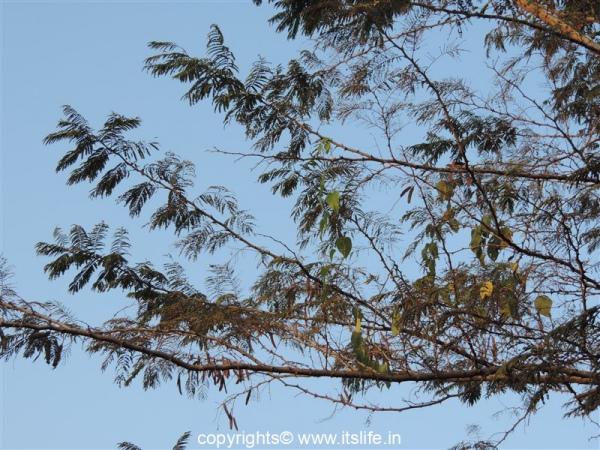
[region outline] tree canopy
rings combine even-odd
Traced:
[[[291,39],[307,35],[312,46],[285,65],[273,65],[261,58],[243,74],[217,24],[209,32],[205,56],[193,56],[174,42],[151,42],[144,68],[151,76],[170,77],[186,86],[183,99],[191,105],[208,101],[227,124],[240,124],[253,147],[248,153],[218,152],[259,160],[260,180],[277,196],[289,197],[294,203],[290,213],[297,227],[297,241],[284,242],[262,234],[260,226],[225,186],[196,192],[194,163],[161,151],[159,143],[131,140],[127,134],[141,125],[141,119],[113,113],[97,128],[69,105],[45,144],[69,145],[55,169],[69,173],[68,184],[90,184],[90,197],[115,198],[135,217],[147,218],[150,229],[172,230],[178,255],[164,267],[136,259],[124,227],[111,232],[105,222],[87,229],[54,230],[53,241],[36,244],[38,254],[49,259],[45,269],[50,279],[69,276],[71,294],[86,288],[135,301],[136,314],[123,311],[103,324],[83,324],[57,303],[27,302],[3,280],[0,304],[0,357],[42,357],[55,368],[75,343],[104,358],[102,368],[115,367],[117,382],[126,386],[139,376],[147,389],[169,379],[190,396],[201,396],[207,388],[224,389],[223,408],[233,428],[238,426],[231,405],[245,402],[273,382],[317,399],[363,410],[396,412],[435,405],[457,397],[466,405],[510,391],[520,394],[524,407],[509,432],[556,393],[567,393],[566,415],[589,417],[600,406],[600,273],[600,156],[600,3],[595,1],[355,0],[271,0],[278,13],[270,21]],[[459,60],[466,42],[488,61],[487,83],[474,83],[465,74],[445,72],[443,65]],[[415,381],[427,399],[376,405],[369,401],[370,391]],[[256,266],[249,290],[240,285],[234,255],[255,255]],[[373,135],[376,144],[368,148],[346,140],[342,127],[358,125]],[[192,286],[185,273],[197,264],[211,270],[204,286]],[[318,392],[309,382],[313,378],[337,379],[339,389]],[[442,34],[449,43],[433,52],[428,42]],[[8,280],[9,267],[3,264],[1,278]],[[210,255],[228,255],[218,264]]]

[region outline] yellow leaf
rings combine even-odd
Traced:
[[[483,283],[483,285],[480,289],[480,299],[484,299],[491,296],[493,291],[493,284],[488,281]]]
[[[356,318],[355,331],[357,333],[359,333],[361,329],[361,318],[359,317]]]
[[[551,318],[551,310],[553,302],[549,297],[545,295],[540,295],[535,300],[535,307],[539,314],[543,315],[547,317]]]

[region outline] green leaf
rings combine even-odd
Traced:
[[[384,363],[378,366],[378,372],[382,374],[389,374],[390,372],[389,365],[386,363]]]
[[[485,253],[484,253],[482,248],[481,247],[477,249],[476,249],[475,253],[480,262],[482,266],[484,266],[486,265],[485,260]]]
[[[401,323],[400,325],[401,316],[397,313],[392,316],[392,320],[391,327],[392,336],[398,336],[401,330]]]
[[[433,224],[428,224],[425,229],[425,232],[427,236],[433,238],[437,236],[438,232],[436,228]]]
[[[503,282],[503,286],[510,290],[510,291],[514,293],[515,292],[518,285],[518,279],[514,276],[510,276]]]
[[[518,305],[517,298],[513,296],[509,296],[508,301],[509,310],[512,318],[517,319],[519,318]]]
[[[483,266],[485,264],[485,257],[484,248],[486,241],[485,237],[488,234],[481,225],[472,229],[471,234],[471,240],[470,245],[472,250]]]
[[[343,256],[345,259],[350,254],[352,247],[352,242],[350,238],[346,236],[340,236],[336,241],[335,245],[338,250]]]
[[[501,241],[495,236],[493,236],[489,241],[488,243],[487,252],[488,255],[492,261],[496,261],[498,257],[499,254]]]
[[[327,195],[326,198],[326,202],[331,209],[336,213],[339,209],[339,191],[335,190]]]
[[[534,304],[537,311],[540,314],[550,318],[551,316],[551,310],[553,302],[549,297],[545,295],[541,295],[536,298]]]
[[[435,277],[436,273],[436,263],[435,259],[429,258],[428,257],[425,261],[425,266],[428,272],[428,275],[431,276]]]
[[[323,236],[324,232],[327,227],[329,223],[330,213],[326,209],[323,213],[322,218],[319,225],[319,233],[321,237]]]
[[[325,265],[327,266],[322,266],[320,270],[321,276],[322,279],[326,279],[330,271],[331,267],[330,265]]]
[[[422,253],[422,257],[424,264],[427,269],[430,276],[435,276],[436,270],[436,260],[439,256],[437,243],[431,242],[424,246]]]
[[[481,226],[476,226],[478,227],[473,228],[471,232],[471,239],[470,246],[473,251],[476,252],[482,242],[482,232],[481,234],[482,229]]]
[[[501,317],[505,320],[511,317],[512,315],[509,303],[507,299],[502,299],[499,304],[500,307],[499,310]]]
[[[488,214],[487,214],[482,217],[482,221],[484,225],[486,225],[487,228],[491,228],[492,216]]]
[[[351,338],[351,345],[354,352],[355,357],[357,361],[363,364],[368,364],[368,350],[361,333],[358,331],[353,331]],[[358,370],[365,370],[362,367]]]
[[[499,311],[503,319],[513,318],[514,319],[519,319],[518,303],[516,297],[512,296],[511,294],[500,299],[499,306],[500,307]]]
[[[448,221],[451,230],[455,233],[459,231],[460,227],[459,221],[454,218],[453,218]]]
[[[425,248],[429,254],[430,254],[433,259],[437,259],[439,255],[439,251],[438,246],[436,242],[429,242],[431,243],[426,244]]]
[[[446,181],[442,180],[437,183],[436,187],[438,191],[439,198],[443,201],[448,200],[450,200],[454,192],[454,189],[452,185]]]
[[[430,252],[431,256],[435,259],[438,259],[439,255],[439,251],[437,243],[433,242],[431,242],[430,245]]]

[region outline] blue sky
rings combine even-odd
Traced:
[[[223,129],[221,118],[213,114],[208,104],[191,108],[181,100],[182,86],[168,79],[154,79],[141,71],[143,59],[150,55],[145,43],[155,39],[178,42],[193,54],[202,54],[210,24],[218,23],[243,69],[260,55],[278,63],[294,57],[307,42],[289,42],[266,24],[272,12],[267,7],[257,8],[248,1],[130,2],[3,2],[2,7],[2,253],[16,269],[15,281],[20,295],[29,301],[61,300],[82,319],[98,324],[125,304],[121,297],[84,293],[73,296],[66,294],[67,279],[49,282],[43,273],[44,260],[35,256],[34,243],[49,240],[56,225],[68,229],[74,222],[88,227],[104,219],[113,229],[125,224],[131,231],[135,259],[163,260],[171,242],[169,233],[148,234],[143,220],[131,221],[123,208],[110,201],[89,201],[86,186],[66,187],[64,174],[54,174],[54,167],[64,148],[44,147],[41,139],[55,128],[62,104],[72,105],[98,126],[110,111],[143,118],[142,136],[149,140],[157,138],[165,150],[172,150],[197,163],[199,192],[211,185],[225,185],[237,193],[241,206],[251,209],[259,222],[283,240],[295,238],[287,216],[289,202],[271,197],[267,186],[256,185],[251,161],[238,161],[205,152],[214,147],[242,152],[250,147],[237,127]],[[189,429],[194,433],[227,432],[227,421],[218,411],[219,394],[212,391],[204,402],[181,397],[173,383],[145,393],[139,384],[121,390],[113,383],[112,372],[99,373],[100,360],[77,351],[54,371],[42,363],[19,359],[0,365],[0,449],[53,448],[114,448],[116,443],[127,439],[145,448],[169,448],[180,434]],[[372,430],[384,434],[390,431],[403,434],[403,448],[445,448],[465,438],[465,427],[476,422],[486,430],[503,430],[508,418],[493,419],[491,415],[516,402],[512,397],[467,408],[457,403],[401,415],[374,415],[368,426],[366,414],[345,410],[330,418],[332,406],[275,388],[268,395],[235,412],[242,431],[330,432]],[[592,425],[578,420],[563,421],[560,400],[551,400],[524,431],[522,426],[508,442],[509,448],[598,448],[587,438],[596,433]],[[387,399],[397,396],[399,403],[413,386],[402,386],[382,393]],[[365,139],[356,131],[356,140]]]

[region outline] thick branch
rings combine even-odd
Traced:
[[[352,379],[399,383],[406,382],[418,382],[437,381],[459,383],[468,383],[476,381],[490,382],[495,381],[518,381],[514,375],[504,374],[497,374],[502,366],[497,366],[468,370],[435,371],[429,372],[382,373],[353,370],[336,370],[318,369],[239,362],[215,364],[196,364],[190,363],[171,353],[138,345],[127,340],[109,336],[100,330],[86,329],[60,324],[56,321],[46,324],[28,323],[24,321],[6,320],[0,322],[0,328],[28,329],[38,331],[46,331],[89,339],[110,344],[152,357],[167,361],[185,370],[196,372],[220,372],[230,370],[246,370],[257,373],[272,374],[288,374],[300,377]],[[541,375],[529,378],[528,384],[543,384],[550,381],[555,382],[588,385],[599,385],[600,381],[594,373],[575,369],[552,367],[538,371],[553,371],[552,375]]]

